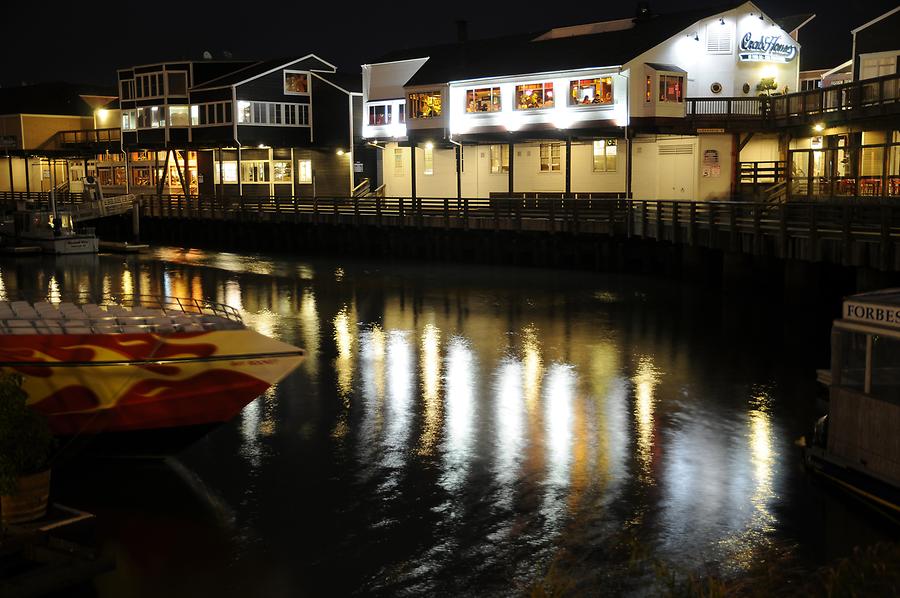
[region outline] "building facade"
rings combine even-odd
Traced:
[[[118,73],[122,110],[122,159],[126,185],[134,191],[153,191],[187,195],[263,197],[328,195],[347,196],[353,191],[359,168],[353,168],[361,149],[353,122],[360,120],[361,100],[359,77],[338,73],[335,66],[312,54],[300,57],[259,62],[209,61],[165,63],[120,69]]]
[[[391,54],[363,67],[364,136],[381,149],[381,180],[388,196],[455,196],[486,197],[500,193],[548,193],[588,195],[627,195],[636,197],[721,199],[734,194],[735,165],[741,152],[752,158],[784,157],[777,135],[760,135],[741,148],[734,129],[700,132],[688,124],[695,112],[736,97],[755,101],[759,95],[798,89],[800,43],[750,1],[714,12],[698,10],[662,15],[641,11],[633,18],[552,29],[542,34],[458,43]]]

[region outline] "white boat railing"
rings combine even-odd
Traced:
[[[231,306],[211,301],[187,298],[152,295],[110,295],[95,303],[83,301],[76,303],[64,301],[54,302],[0,301],[0,334],[94,334],[200,332],[215,330],[239,329],[244,327],[239,312]]]

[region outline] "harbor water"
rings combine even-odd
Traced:
[[[159,596],[521,595],[543,591],[577,595],[654,594],[666,578],[711,573],[727,578],[741,575],[777,558],[812,570],[893,533],[863,509],[807,478],[794,441],[809,430],[819,411],[815,368],[827,367],[830,320],[837,314],[838,296],[811,310],[776,297],[737,293],[648,276],[419,263],[329,260],[161,248],[140,256],[0,258],[0,293],[10,297],[23,293],[55,301],[67,295],[160,294],[214,299],[237,307],[249,327],[309,351],[300,368],[225,424],[177,456],[161,460],[74,463],[55,479],[54,499],[97,514],[97,542],[117,563],[117,571],[100,577],[85,596]]]

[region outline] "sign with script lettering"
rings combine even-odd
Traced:
[[[790,62],[795,58],[798,52],[798,46],[789,42],[782,42],[781,35],[773,35],[769,36],[763,35],[754,38],[752,33],[748,32],[739,40],[739,57],[741,61],[756,62]]]
[[[844,301],[844,319],[858,322],[883,326],[894,328],[900,328],[900,306],[882,305],[849,300]]]

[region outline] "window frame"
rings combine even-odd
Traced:
[[[498,85],[490,85],[492,86],[466,88],[465,93],[465,114],[489,114],[502,112],[502,100],[501,87]],[[488,103],[489,109],[485,110],[471,110],[470,106],[477,101],[475,93],[488,91]]]
[[[508,144],[490,144],[489,149],[490,174],[508,175],[509,171],[509,160],[510,156]],[[495,148],[500,148],[497,150],[499,154],[495,160]],[[495,167],[495,162],[496,160],[496,170]]]
[[[548,173],[558,173],[562,171],[561,148],[561,144],[557,142],[539,143],[539,171],[541,174]],[[547,167],[545,170],[545,157],[544,153],[545,147],[547,150],[546,161]]]
[[[297,127],[310,127],[309,116],[309,104],[305,103],[274,102],[247,100],[238,100],[237,124],[248,126]],[[294,122],[288,122],[288,114]],[[245,117],[245,113],[249,115],[249,121]],[[278,117],[279,122],[273,122]]]
[[[423,147],[423,175],[428,176],[433,176],[434,172],[434,147]]]
[[[665,73],[658,73],[658,88],[660,92],[659,96],[657,99],[659,103],[674,104],[683,104],[684,102],[685,91],[684,86],[685,74]],[[668,79],[679,79],[678,86],[678,92],[677,99],[675,100],[668,99]],[[664,89],[666,93],[662,93]]]
[[[614,105],[615,101],[614,88],[614,81],[612,75],[603,75],[590,78],[569,79],[568,107],[579,108],[608,107]],[[573,87],[577,84],[578,93],[579,97],[586,87],[580,84],[587,81],[591,82],[590,88],[596,93],[596,81],[608,80],[609,84],[609,101],[594,102],[584,103],[578,102],[572,92],[577,87]]]
[[[592,146],[592,172],[603,173],[617,172],[618,164],[618,147],[617,140],[613,138],[594,139]],[[610,156],[608,152],[608,147],[614,147],[616,151],[612,154],[613,160],[613,168],[609,169]],[[599,146],[603,149],[602,156],[603,168],[598,168],[598,158],[600,155],[597,150]]]
[[[526,83],[516,84],[514,88],[514,111],[527,112],[538,110],[552,109],[556,107],[554,82],[552,80],[548,81],[542,81],[531,83]],[[519,96],[520,98],[520,89],[524,87],[540,85],[542,100],[540,106],[528,107],[520,108]],[[549,90],[552,96],[549,106],[546,97]]]
[[[416,91],[408,92],[406,101],[409,108],[406,115],[408,118],[416,120],[425,120],[443,117],[443,107],[444,103],[443,92],[440,90],[434,90],[430,91]],[[431,106],[432,114],[425,116],[419,115],[415,109],[415,105],[427,97],[436,98],[440,100],[435,110],[435,106]]]
[[[394,160],[394,176],[397,177],[404,176],[405,172],[405,166],[403,156],[403,149],[399,147],[395,147],[393,152]]]
[[[282,90],[285,95],[291,95],[308,96],[310,95],[311,81],[311,77],[308,71],[293,70],[289,69],[284,69],[282,72]],[[292,91],[288,91],[287,83],[288,75],[304,75],[306,79],[306,91],[302,92]]]
[[[312,163],[311,159],[297,159],[297,177],[296,184],[312,184],[313,180]]]
[[[166,96],[183,97],[188,97],[189,84],[188,83],[188,71],[174,70],[172,71],[165,71],[164,76]],[[184,77],[184,93],[173,93],[170,88],[170,76],[179,76],[179,75]]]

